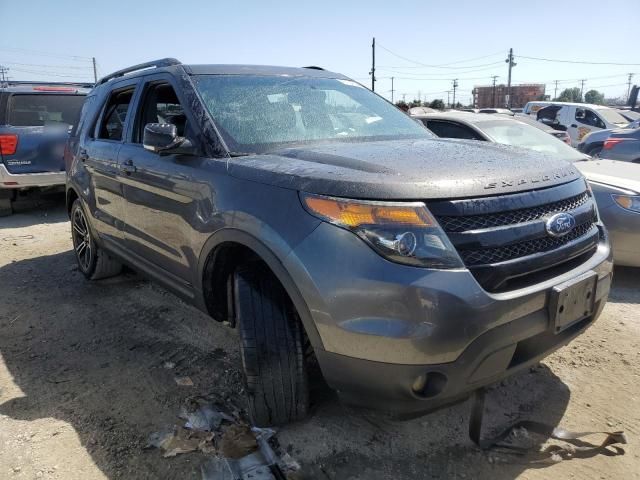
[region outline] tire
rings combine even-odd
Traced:
[[[75,199],[71,209],[71,230],[74,250],[79,269],[88,280],[98,280],[118,275],[122,269],[122,264],[114,259],[106,252],[96,244],[94,237],[89,226],[85,212],[79,199]]]
[[[240,347],[246,382],[250,418],[254,425],[261,427],[282,425],[305,418],[309,408],[309,387],[307,367],[305,357],[305,335],[302,325],[286,292],[272,273],[262,266],[251,269],[243,269],[234,274],[234,292],[235,310],[240,339]]]

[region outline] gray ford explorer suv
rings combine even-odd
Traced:
[[[437,139],[394,106],[347,77],[320,69],[232,65],[184,65],[170,58],[121,70],[102,79],[86,98],[78,126],[70,137],[67,194],[73,241],[80,269],[89,280],[117,274],[124,264],[142,272],[219,321],[238,328],[251,417],[257,425],[280,424],[302,418],[309,409],[308,365],[318,365],[327,383],[347,402],[410,417],[463,398],[475,390],[535,363],[585,330],[603,310],[611,284],[611,251],[591,193],[579,171],[562,159],[499,145]]]

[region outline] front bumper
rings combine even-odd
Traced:
[[[64,171],[60,172],[51,172],[20,174],[13,174],[8,171],[5,165],[0,164],[0,189],[14,189],[34,187],[40,187],[59,186],[65,184],[66,173]]]
[[[352,233],[323,223],[292,252],[285,263],[304,296],[323,343],[323,349],[315,349],[325,380],[348,402],[398,413],[422,413],[462,398],[477,388],[494,382],[534,363],[569,341],[593,323],[603,308],[610,289],[612,266],[611,251],[607,241],[602,241],[593,255],[578,267],[541,283],[517,290],[494,294],[485,292],[467,270],[429,270],[399,265],[384,260]],[[557,335],[552,332],[548,310],[549,294],[553,287],[589,271],[595,271],[598,278],[594,314]],[[427,385],[418,396],[413,387],[420,376],[436,384],[432,390]]]

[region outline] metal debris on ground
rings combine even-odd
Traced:
[[[177,427],[170,431],[156,432],[150,435],[147,442],[146,448],[154,447],[164,450],[163,457],[173,457],[179,454],[187,453],[199,450],[205,453],[212,453],[216,450],[212,441],[214,436],[212,432],[207,432],[187,429],[182,427]]]
[[[191,378],[187,376],[183,377],[175,377],[175,380],[178,386],[193,386],[194,384]]]
[[[164,450],[163,457],[172,457],[179,454],[197,451],[215,455],[201,467],[202,480],[286,480],[300,470],[300,465],[286,452],[281,455],[277,454],[271,445],[275,435],[275,430],[252,427],[243,422],[237,409],[224,411],[213,401],[208,398],[193,397],[186,399],[179,416],[186,421],[184,425],[151,434],[145,448],[155,447]]]

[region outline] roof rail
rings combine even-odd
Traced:
[[[325,71],[325,69],[319,66],[304,66],[306,67],[301,67],[303,68],[316,70]]]
[[[152,68],[158,68],[181,64],[181,62],[174,58],[164,58],[160,59],[143,63],[119,70],[108,75],[100,79],[97,83],[97,85],[103,84],[110,80],[124,75],[130,73],[141,70]]]

